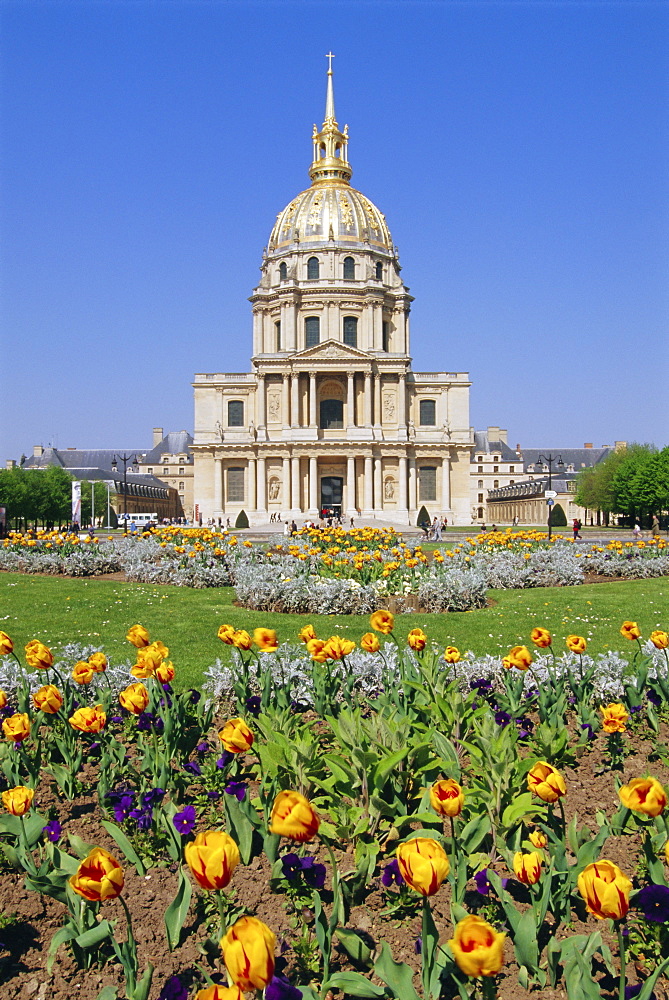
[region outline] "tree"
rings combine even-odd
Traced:
[[[51,466],[44,469],[24,469],[17,467],[10,469],[0,470],[0,504],[6,507],[8,521],[16,528],[23,524],[26,528],[30,522],[45,524],[69,519],[70,512],[72,476],[60,467]]]
[[[552,507],[551,520],[551,527],[563,527],[567,525],[567,519],[563,508],[561,504],[557,503]]]

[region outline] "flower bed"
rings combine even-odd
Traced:
[[[168,649],[138,624],[127,632],[135,663],[110,665],[101,649],[69,647],[59,659],[39,640],[28,643],[22,663],[9,636],[0,631],[1,791],[0,839],[4,909],[0,969],[17,997],[32,995],[41,983],[54,1000],[75,994],[85,1000],[240,1000],[253,994],[271,1000],[360,996],[420,1000],[483,995],[515,1000],[531,987],[543,997],[576,996],[659,996],[669,968],[669,749],[669,636],[659,629],[644,639],[633,621],[620,627],[631,654],[588,655],[586,639],[572,634],[556,652],[551,634],[537,626],[530,637],[535,650],[516,645],[503,659],[434,648],[419,628],[400,641],[390,612],[378,610],[358,643],[334,635],[322,639],[307,625],[295,643],[280,644],[273,630],[220,627],[218,635],[233,657],[208,669],[204,692],[178,690]]]

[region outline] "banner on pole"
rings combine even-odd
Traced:
[[[73,481],[72,486],[71,507],[72,515],[71,519],[72,523],[81,524],[81,481]]]

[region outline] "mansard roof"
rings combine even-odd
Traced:
[[[193,463],[193,456],[191,450],[191,446],[193,442],[193,436],[188,432],[183,430],[176,432],[170,432],[164,436],[162,440],[150,451],[143,457],[142,464],[160,464],[162,460],[162,455],[186,455],[186,463]]]

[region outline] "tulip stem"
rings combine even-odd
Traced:
[[[495,977],[489,976],[482,976],[482,994],[483,1000],[496,1000],[497,996],[497,990]]]
[[[624,935],[623,934],[622,921],[616,921],[616,927],[619,949],[620,972],[619,989],[619,1000],[625,1000],[626,972],[626,951]]]

